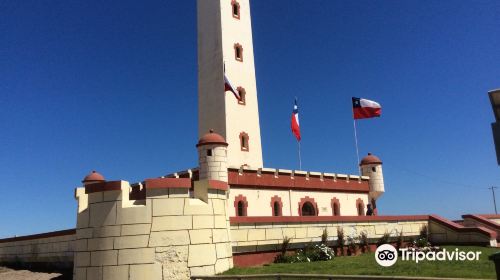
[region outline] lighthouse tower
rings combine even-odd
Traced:
[[[377,157],[368,152],[368,155],[363,158],[360,163],[361,172],[363,176],[367,176],[370,177],[369,184],[370,191],[369,192],[369,198],[375,213],[377,213],[376,208],[376,201],[385,191],[384,186],[384,182],[382,168],[382,161]]]
[[[203,137],[211,128],[219,134],[228,142],[227,153],[227,161],[228,167],[236,167],[247,166],[253,168],[263,167],[255,72],[249,0],[197,0],[198,35],[198,78],[199,82],[198,95],[199,104],[198,127],[199,137]],[[225,92],[225,81],[224,76],[226,76],[241,98],[236,98],[234,94],[229,91]]]

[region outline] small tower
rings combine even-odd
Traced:
[[[94,170],[86,176],[85,177],[82,181],[82,182],[84,186],[87,185],[96,183],[100,183],[105,182],[105,178],[99,173]]]
[[[382,161],[377,157],[368,152],[368,155],[361,160],[360,165],[362,175],[370,177],[369,184],[370,189],[369,196],[370,202],[372,206],[374,213],[377,213],[376,208],[376,200],[385,192],[384,188],[384,184],[382,168]]]
[[[199,181],[208,180],[212,180],[228,182],[227,161],[227,147],[228,145],[223,137],[211,130],[209,132],[200,138],[196,146],[198,150],[199,164]]]

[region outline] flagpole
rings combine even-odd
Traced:
[[[361,171],[359,165],[360,160],[359,156],[359,152],[358,143],[357,134],[356,119],[353,120],[354,125],[354,129],[355,143],[356,148],[357,162],[359,175],[361,176]]]
[[[301,152],[300,139],[298,142],[298,150],[299,166],[299,170],[302,170],[301,156]]]

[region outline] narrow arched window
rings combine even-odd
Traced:
[[[361,203],[357,203],[357,208],[358,216],[364,216],[365,212],[364,214],[364,205]]]
[[[239,19],[240,19],[240,5],[237,1],[233,0],[231,4],[232,6],[232,14],[234,18]]]
[[[240,98],[238,101],[238,104],[242,105],[246,105],[246,92],[244,88],[240,87],[237,88]]]
[[[241,132],[240,135],[240,145],[241,151],[249,151],[249,137],[247,133],[245,132]]]
[[[315,216],[316,214],[316,212],[314,206],[309,202],[305,202],[302,207],[302,216]]]
[[[244,213],[244,205],[243,201],[239,201],[238,204],[238,211],[237,216],[245,216]]]
[[[281,208],[278,202],[274,202],[273,209],[273,215],[276,216],[281,216]]]
[[[243,60],[243,49],[241,45],[240,44],[236,44],[234,45],[235,53],[235,59],[238,61],[242,62]]]
[[[339,202],[338,204],[337,202],[333,204],[333,215],[336,216],[340,216],[340,209]]]

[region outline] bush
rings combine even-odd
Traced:
[[[318,244],[314,245],[307,245],[304,249],[298,250],[294,260],[293,262],[305,262],[322,261],[329,260],[333,259],[334,255],[334,254],[333,250],[324,244],[316,245]]]
[[[337,243],[337,248],[341,249],[340,250],[340,255],[344,256],[344,252],[343,249],[345,245],[345,238],[343,228],[339,227],[338,229],[337,227],[337,234],[338,238]]]
[[[390,234],[387,232],[385,232],[381,238],[380,236],[380,238],[377,242],[377,247],[378,247],[384,244],[388,244],[389,242]]]
[[[359,241],[358,241],[357,237],[348,237],[347,241],[348,245],[348,255],[356,255],[356,251],[357,247]]]
[[[321,244],[325,244],[326,246],[328,239],[328,232],[326,228],[323,231],[321,238]]]
[[[427,225],[423,225],[420,229],[419,239],[420,238],[425,238],[423,239],[428,240],[428,230]]]
[[[290,263],[293,258],[293,256],[287,256],[286,253],[288,249],[290,241],[290,238],[289,238],[285,236],[282,243],[281,247],[281,251],[280,254],[277,255],[274,260],[275,263]]]
[[[399,249],[403,247],[404,239],[403,232],[402,229],[399,233],[396,245],[396,249],[399,253]]]
[[[366,232],[364,231],[360,233],[359,240],[359,246],[362,252],[363,253],[368,252],[366,251],[370,252],[370,248],[368,242],[368,237]]]

